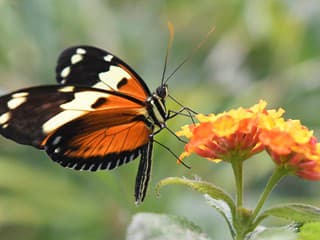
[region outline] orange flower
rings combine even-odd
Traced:
[[[266,110],[266,102],[261,101],[249,109],[240,108],[219,114],[202,115],[202,114],[197,115],[199,123],[194,125],[184,126],[177,135],[186,137],[190,140],[185,146],[185,150],[180,156],[180,160],[194,152],[195,153],[212,161],[231,161],[233,160],[242,161],[261,151],[266,150],[276,164],[287,169],[292,173],[305,179],[312,180],[320,180],[320,144],[309,129],[301,124],[299,120],[286,120],[282,117],[284,109],[272,110]]]
[[[290,170],[291,173],[308,180],[320,180],[320,146],[316,139],[313,135],[312,131],[310,131],[297,120],[288,120],[286,121],[281,121],[273,126],[273,128],[268,128],[262,129],[259,137],[261,142],[265,147],[267,151],[275,163]]]
[[[267,103],[261,100],[259,103],[248,109],[240,108],[216,115],[212,114],[208,115],[198,115],[197,118],[200,122],[199,124],[187,126],[183,126],[182,131],[176,133],[180,136],[184,136],[190,139],[189,143],[186,143],[185,150],[180,157],[181,159],[189,155],[193,152],[199,155],[215,162],[223,160],[226,161],[230,161],[233,159],[237,159],[242,161],[263,150],[263,146],[259,141],[259,114],[269,114],[265,108]],[[279,112],[272,112],[273,115],[281,116],[282,112],[278,111]]]

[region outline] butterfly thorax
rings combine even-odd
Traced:
[[[147,99],[147,107],[150,118],[151,121],[157,126],[161,129],[165,127],[166,125],[167,116],[167,112],[165,104],[165,98],[166,98],[168,94],[168,90],[167,85],[161,85],[161,86],[157,88],[155,92]]]

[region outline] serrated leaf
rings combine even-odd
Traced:
[[[184,218],[180,217],[162,214],[148,213],[139,213],[134,216],[127,230],[126,240],[175,240],[179,239],[190,240],[210,240],[206,234],[204,234],[198,226]]]
[[[316,222],[320,221],[320,208],[311,205],[301,204],[287,204],[285,205],[277,206],[269,209],[263,212],[260,216],[256,222],[260,222],[261,221],[265,218],[269,216],[277,217],[286,219],[291,221],[304,223],[307,222]]]
[[[320,222],[312,222],[314,223],[309,223],[302,226],[300,230],[302,230],[298,233],[298,237],[297,240],[311,240],[320,239]]]
[[[209,195],[210,197],[214,199],[223,201],[227,204],[230,209],[232,216],[234,216],[235,210],[235,205],[231,197],[224,191],[220,188],[211,183],[205,181],[197,180],[192,180],[185,178],[173,177],[169,177],[162,180],[157,184],[156,189],[157,194],[159,194],[159,191],[161,187],[171,184],[178,184],[187,186],[203,194]]]

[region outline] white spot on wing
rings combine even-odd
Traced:
[[[75,162],[72,166],[69,166],[70,169],[75,169],[77,165]]]
[[[84,171],[86,167],[86,166],[87,165],[83,164],[80,169],[80,171]]]
[[[42,125],[42,129],[44,133],[49,133],[55,130],[60,127],[66,123],[75,119],[85,114],[86,112],[74,110],[66,110],[56,115],[47,121]]]
[[[67,168],[74,169],[74,168],[76,164],[77,163],[71,163],[73,162],[69,163],[68,164]]]
[[[1,115],[0,116],[0,124],[5,124],[10,118],[10,113],[8,112],[6,113],[5,113]],[[5,125],[1,126],[4,127],[4,126]]]
[[[20,92],[12,94],[12,96],[10,97],[14,98],[25,97],[29,95],[29,93],[27,92]]]
[[[78,63],[79,62],[83,59],[83,56],[80,54],[74,54],[71,58],[71,63],[74,64]]]
[[[73,92],[74,90],[74,86],[65,86],[67,87],[63,87],[57,90],[60,92]]]
[[[59,147],[54,149],[54,153],[56,153],[56,154],[60,152],[61,150]]]
[[[88,171],[94,171],[92,170],[95,166],[95,164],[91,164],[91,165],[88,169]]]
[[[115,168],[118,168],[120,164],[121,159],[118,159],[116,164]]]
[[[109,54],[105,56],[104,59],[106,62],[111,62],[111,61],[113,58],[113,56]]]
[[[107,85],[108,85],[111,90],[117,90],[117,86],[120,81],[124,78],[130,79],[131,77],[128,73],[121,68],[116,66],[110,66],[110,68],[108,71],[100,73],[99,75],[99,79]]]
[[[59,143],[62,138],[61,136],[57,136],[53,141],[52,143],[53,145],[57,145]]]
[[[96,166],[97,168],[95,169],[99,170],[101,169],[101,167],[102,163],[101,162],[97,165]]]
[[[111,160],[106,167],[107,170],[109,170],[111,165]],[[99,167],[100,169],[100,166]]]
[[[66,67],[61,71],[60,76],[63,78],[67,77],[70,73],[71,69],[69,66],[67,67]]]
[[[7,103],[7,105],[9,108],[10,109],[14,109],[21,105],[22,104],[27,100],[25,97],[22,97],[18,98],[14,98],[10,99]]]
[[[74,94],[75,99],[71,101],[64,104],[60,105],[61,108],[68,110],[68,109],[73,110],[71,109],[76,109],[84,111],[89,111],[96,110],[91,107],[99,98],[106,98],[110,95],[109,94],[100,92],[86,91],[81,91],[83,92],[78,92]]]
[[[86,50],[82,48],[77,48],[76,53],[79,54],[85,54],[86,52]]]
[[[8,127],[8,124],[6,123],[7,124],[3,124],[2,127],[4,129]]]

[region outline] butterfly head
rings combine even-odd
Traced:
[[[156,94],[160,99],[164,100],[168,95],[168,86],[167,84],[163,84],[156,89]]]

